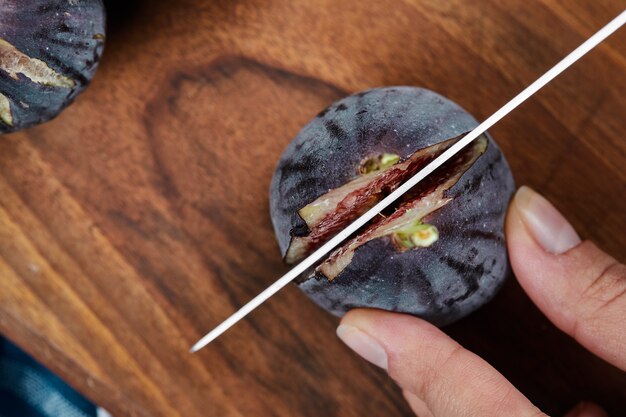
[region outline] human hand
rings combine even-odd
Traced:
[[[510,206],[506,222],[507,244],[511,263],[516,276],[523,288],[538,307],[554,324],[592,352],[621,369],[626,370],[626,326],[623,320],[626,309],[626,267],[588,241],[582,242],[570,224],[548,201],[527,187],[520,187]],[[503,416],[503,415],[536,417],[545,415],[496,370],[478,356],[465,349],[433,325],[411,316],[374,310],[352,310],[343,318],[336,334],[352,349],[367,360],[387,370],[389,374],[400,386],[411,408],[420,417]],[[568,413],[566,417],[601,417],[607,414],[595,404],[583,403]]]

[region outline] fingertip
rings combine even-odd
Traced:
[[[538,307],[553,320],[554,314],[559,315],[564,302],[564,291],[569,289],[569,283],[564,280],[572,274],[573,265],[567,261],[567,253],[557,255],[555,248],[560,247],[559,251],[566,247],[571,249],[571,244],[579,245],[580,241],[575,233],[575,240],[570,232],[565,233],[569,238],[569,243],[563,244],[563,239],[555,238],[558,242],[546,243],[550,239],[548,231],[551,227],[540,223],[550,223],[557,224],[555,235],[564,228],[573,230],[571,226],[565,227],[564,223],[569,224],[547,200],[528,187],[522,186],[517,192],[508,210],[505,226],[506,237],[509,259],[515,276],[522,287]],[[548,218],[542,221],[542,217]]]
[[[545,278],[552,274],[555,256],[544,251],[531,234],[522,217],[519,206],[520,199],[518,195],[527,191],[518,191],[508,209],[505,224],[505,231],[509,260],[516,278],[524,289],[538,305],[549,304],[550,299],[543,299],[545,295],[550,293],[546,287],[552,281]],[[520,200],[525,200],[529,198],[523,196]],[[526,186],[519,189],[524,190]]]
[[[357,321],[366,320],[370,312],[369,309],[358,308],[354,309],[348,311],[341,319],[341,324],[349,324],[353,323]]]
[[[381,315],[386,315],[383,311],[367,309],[353,309],[346,314],[342,319],[336,331],[338,338],[357,354],[369,362],[386,370],[388,369],[388,353],[381,339],[384,339],[385,335],[377,330],[381,326],[378,322]]]
[[[544,197],[527,186],[523,186],[518,189],[513,199],[512,204],[521,221],[537,244],[545,251],[552,254],[560,254],[564,253],[580,244],[581,240],[574,228],[555,206]]]
[[[337,336],[349,347],[364,359],[384,369],[389,370],[389,357],[396,358],[417,348],[416,340],[419,340],[422,346],[438,346],[442,339],[448,340],[449,338],[437,328],[424,320],[409,315],[373,309],[353,309],[343,317],[337,330]],[[394,373],[395,369],[390,372]]]
[[[338,327],[336,332],[339,339],[343,341],[347,346],[364,359],[377,366],[386,370],[388,366],[388,359],[387,352],[378,340],[357,327],[347,324],[340,324]]]
[[[364,331],[382,335],[393,334],[401,334],[409,329],[421,331],[439,331],[436,327],[422,319],[410,315],[375,309],[354,309],[348,312],[341,320],[341,325],[348,325],[356,327]]]
[[[347,312],[342,318],[340,322],[340,327],[344,326],[348,326],[358,328],[364,331],[372,326],[377,317],[376,310],[373,315],[372,312],[373,310],[360,308],[358,309],[353,309]]]
[[[411,315],[391,312],[375,309],[353,309],[346,314],[342,319],[340,325],[353,327],[374,337],[386,345],[388,349],[401,345],[405,337],[410,334],[421,333],[426,329],[433,326],[427,322]]]
[[[582,242],[569,223],[547,200],[528,188],[523,186],[515,196],[507,214],[505,231],[510,262],[515,276],[526,293],[539,308],[554,324],[593,352],[621,368],[626,367],[626,358],[623,353],[623,342],[626,332],[623,323],[623,312],[626,305],[626,267],[589,241]]]

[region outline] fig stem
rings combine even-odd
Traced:
[[[439,234],[438,230],[434,225],[421,223],[420,221],[416,221],[401,231],[395,233],[393,237],[395,242],[402,248],[409,249],[420,247],[429,247],[439,239]]]

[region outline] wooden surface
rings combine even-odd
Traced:
[[[109,3],[111,27],[104,61],[92,87],[56,121],[32,130],[0,138],[0,333],[5,334],[89,397],[119,416],[410,416],[399,392],[387,376],[350,353],[334,336],[337,320],[315,307],[294,286],[286,289],[226,335],[196,356],[186,352],[195,340],[285,271],[270,225],[267,193],[273,167],[280,153],[301,126],[332,101],[348,93],[375,86],[401,84],[424,86],[450,97],[482,120],[621,10],[623,0],[451,1],[291,1],[144,0]],[[626,29],[620,32],[490,131],[505,152],[519,184],[529,184],[548,196],[573,222],[580,233],[624,261],[626,242]],[[512,279],[490,305],[446,330],[466,346],[486,358],[547,413],[560,414],[580,399],[596,400],[618,417],[626,408],[626,376],[579,347],[545,320]]]

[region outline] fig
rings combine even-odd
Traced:
[[[351,309],[360,307],[375,308],[417,315],[437,325],[449,324],[470,313],[491,299],[502,285],[510,270],[503,231],[505,213],[515,187],[510,169],[501,151],[489,134],[483,134],[406,194],[400,200],[350,238],[311,271],[297,278],[297,285],[321,307],[339,316]],[[479,124],[473,117],[453,102],[429,90],[413,87],[386,87],[361,92],[335,102],[302,129],[281,156],[270,186],[270,210],[276,236],[286,264],[297,263],[374,205]]]
[[[105,33],[105,12],[102,0],[2,0],[0,4],[0,133],[12,132],[50,120],[60,113],[89,83],[93,77],[103,52]]]

